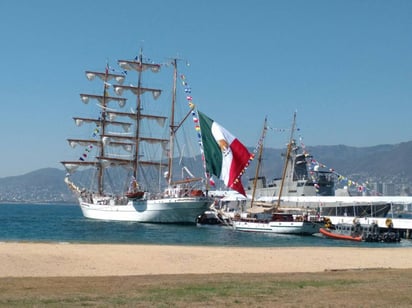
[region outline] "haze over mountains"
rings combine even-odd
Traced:
[[[412,184],[412,141],[391,145],[381,145],[370,147],[351,147],[343,145],[306,147],[306,151],[319,162],[352,180],[360,182],[379,182],[396,184],[397,190],[408,188],[411,190]],[[0,202],[21,202],[44,203],[72,203],[76,202],[75,198],[64,182],[66,171],[62,169],[50,168],[41,169],[19,176],[0,178]],[[280,177],[283,166],[283,161],[281,155],[286,150],[267,148],[264,152],[264,156],[262,164],[262,174],[269,179]],[[249,177],[254,177],[255,165],[253,161],[242,178],[245,183]]]

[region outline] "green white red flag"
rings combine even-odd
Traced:
[[[226,186],[231,188],[237,191],[243,195],[246,195],[240,178],[250,161],[254,157],[239,140],[223,127],[202,113],[198,111],[203,149],[206,165],[206,170],[209,174],[213,174],[223,180]]]

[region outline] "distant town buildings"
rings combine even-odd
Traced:
[[[396,194],[395,191],[395,184],[391,183],[384,183],[382,184],[383,192],[382,190],[383,195],[388,196],[394,196]]]
[[[374,182],[369,185],[369,193],[366,195],[375,195],[396,196],[411,196],[411,190],[409,186],[405,184],[386,183],[378,182]]]
[[[348,194],[354,196],[362,196],[360,195],[367,196],[412,196],[412,190],[409,184],[404,184],[394,183],[374,182],[369,182],[363,190],[358,187],[353,186],[349,187],[344,187]]]

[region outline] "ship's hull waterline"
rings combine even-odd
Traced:
[[[314,223],[305,221],[297,222],[298,221],[290,222],[285,221],[281,222],[264,222],[260,223],[258,222],[238,221],[234,221],[233,224],[233,228],[238,231],[251,232],[273,233],[280,234],[310,235],[319,232],[319,225]]]
[[[102,204],[97,204],[89,203],[79,199],[80,205],[83,215],[87,218],[92,219],[112,221],[126,221],[148,223],[172,223],[195,224],[195,218],[209,208],[212,202],[211,198],[205,197],[188,197],[186,198],[175,198],[144,200],[131,200],[124,205]]]

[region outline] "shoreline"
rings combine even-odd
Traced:
[[[123,276],[146,275],[179,274],[252,273],[293,273],[316,272],[362,269],[403,269],[412,268],[412,248],[405,247],[383,248],[356,247],[237,247],[221,246],[217,247],[205,246],[187,246],[136,244],[85,244],[64,242],[54,243],[10,242],[0,242],[0,277],[67,277],[90,276]]]

